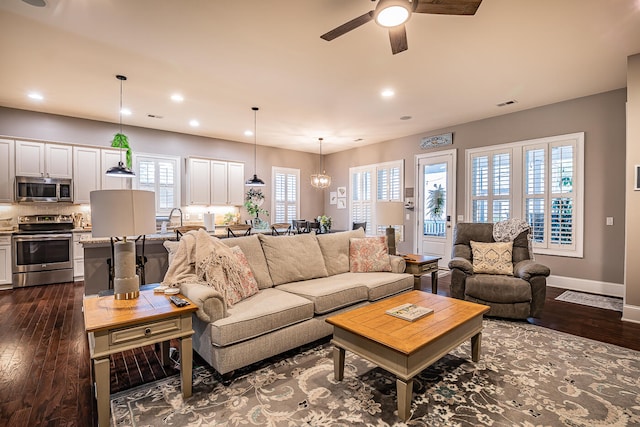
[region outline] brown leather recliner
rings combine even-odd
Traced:
[[[492,308],[486,314],[490,316],[519,319],[525,319],[529,317],[539,317],[543,310],[546,294],[546,278],[550,273],[549,268],[530,259],[528,244],[528,230],[522,232],[513,240],[513,276],[474,273],[472,256],[471,241],[493,243],[493,223],[458,223],[455,228],[453,241],[452,258],[448,265],[451,271],[451,282],[450,291],[452,297],[487,305]]]

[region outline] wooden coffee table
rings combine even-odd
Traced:
[[[336,380],[342,380],[344,372],[345,350],[350,351],[374,363],[397,376],[398,415],[404,422],[410,417],[413,386],[413,377],[468,339],[471,339],[471,355],[474,362],[479,360],[481,348],[481,335],[483,314],[489,310],[487,306],[415,290],[330,317],[326,321],[335,327],[332,342],[334,346],[334,369]],[[410,303],[435,309],[434,313],[412,322],[401,319],[384,313],[387,310],[405,303]]]
[[[197,310],[197,306],[193,303],[183,307],[177,307],[171,303],[168,296],[148,290],[141,290],[139,298],[128,300],[117,300],[112,296],[86,297],[83,302],[85,329],[88,335],[90,355],[92,360],[92,375],[95,386],[99,427],[109,426],[110,376],[110,355],[119,352],[155,343],[161,343],[161,361],[168,364],[168,344],[170,339],[180,339],[181,375],[182,392],[184,397],[189,397],[192,393],[192,320],[191,314]],[[183,295],[177,296],[186,299]]]

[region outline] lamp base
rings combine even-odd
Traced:
[[[388,249],[388,253],[391,255],[396,255],[396,249],[395,232],[395,228],[391,227],[387,227],[386,229],[386,233]]]
[[[136,273],[135,242],[131,241],[121,241],[114,244],[114,298],[117,300],[124,300],[139,298],[139,277]]]

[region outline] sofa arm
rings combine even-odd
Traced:
[[[538,276],[542,276],[546,277],[550,275],[550,270],[546,265],[539,264],[532,260],[524,260],[517,263],[514,267],[514,276],[518,277],[525,280],[530,281],[531,277]]]
[[[394,255],[389,255],[391,267],[393,273],[404,273],[406,269],[406,263],[403,257]]]
[[[197,317],[204,322],[211,323],[227,316],[225,300],[223,296],[213,288],[201,283],[189,282],[180,283],[180,289],[182,294],[197,305],[199,309],[196,313]]]
[[[460,257],[454,257],[449,261],[448,265],[449,269],[453,270],[454,269],[458,269],[468,275],[473,275],[473,264],[468,260],[464,258]]]

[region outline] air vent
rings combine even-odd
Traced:
[[[147,117],[152,118],[158,119],[162,119],[163,117],[163,116],[152,114],[148,114]]]
[[[408,120],[412,119],[412,116],[406,115],[405,116],[401,116],[400,119],[401,120]]]
[[[502,102],[496,105],[499,107],[501,107],[514,104],[518,102],[515,100],[510,100],[508,101]]]

